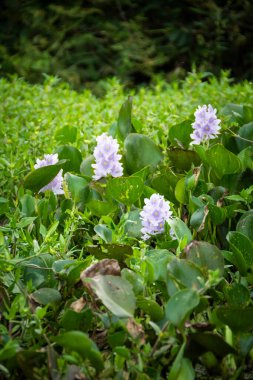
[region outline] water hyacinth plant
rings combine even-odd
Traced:
[[[133,99],[124,99],[123,91],[114,89],[112,80],[106,97],[96,98],[87,92],[81,95],[56,85],[26,86],[21,80],[7,87],[11,100],[4,100],[2,128],[9,128],[5,133],[19,148],[14,163],[11,144],[5,144],[6,160],[0,159],[0,170],[6,170],[0,179],[3,195],[0,199],[0,379],[14,380],[18,378],[36,380],[79,378],[92,379],[173,380],[200,380],[218,378],[239,380],[244,372],[249,378],[252,374],[253,332],[253,242],[252,238],[253,212],[253,167],[252,150],[253,108],[247,103],[253,99],[252,85],[231,85],[224,81],[200,82],[193,76],[179,88],[162,83],[154,92],[142,89]],[[20,111],[31,121],[19,136],[11,130],[18,120],[15,114]],[[33,130],[43,116],[49,117],[43,131]],[[32,154],[43,159],[37,161],[34,170],[27,174]],[[216,111],[208,106],[196,108],[197,103],[216,105],[220,120],[216,116]],[[47,129],[53,119],[57,129],[54,136]],[[13,103],[13,90],[22,104],[16,109]],[[27,101],[34,90],[37,97],[38,102]],[[49,148],[59,155],[42,155]],[[36,138],[38,142],[33,147],[25,142]],[[245,105],[234,104],[239,95]],[[87,105],[87,115],[83,116],[83,104]],[[64,186],[64,195],[57,197],[52,193],[61,193]],[[62,113],[68,122],[62,126]],[[167,224],[173,232],[173,237],[168,233]],[[100,131],[106,124],[108,133]],[[58,185],[51,184],[57,177]],[[192,126],[194,111],[196,119]],[[17,137],[25,139],[18,143]],[[191,144],[192,139],[200,144]],[[199,137],[193,133],[198,130]]]
[[[52,181],[40,189],[39,192],[45,192],[46,190],[50,190],[54,192],[57,195],[64,194],[63,185],[63,171],[62,168]],[[35,170],[40,168],[58,163],[58,155],[57,153],[55,154],[45,154],[43,159],[42,160],[38,159],[37,158],[36,163],[34,166]]]
[[[95,147],[93,155],[94,155],[96,162],[95,164],[91,164],[94,170],[93,180],[98,180],[103,177],[110,175],[113,177],[119,177],[123,175],[123,168],[120,160],[122,156],[118,153],[119,145],[116,139],[114,139],[110,136],[104,133],[96,138],[97,146]]]
[[[205,142],[211,139],[215,139],[218,135],[220,130],[220,119],[217,118],[216,113],[217,111],[209,104],[208,106],[204,105],[198,107],[194,114],[196,119],[192,125],[194,132],[190,136],[192,139],[192,143],[197,145],[203,142]]]

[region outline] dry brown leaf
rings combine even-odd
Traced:
[[[133,318],[129,318],[127,322],[126,327],[130,335],[135,339],[139,339],[141,344],[145,344],[145,334],[142,325],[138,324]]]
[[[76,312],[81,312],[86,305],[86,302],[84,298],[82,296],[81,298],[71,303],[70,308]]]

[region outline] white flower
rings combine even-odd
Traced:
[[[97,180],[110,174],[113,177],[119,177],[123,175],[123,171],[122,164],[118,161],[123,157],[118,153],[119,145],[116,139],[114,139],[110,136],[104,133],[96,138],[97,144],[94,150],[94,155],[96,163],[91,165],[94,169],[93,180]]]
[[[192,124],[194,132],[190,135],[192,139],[192,144],[197,144],[198,146],[201,142],[216,138],[221,128],[219,124],[221,120],[217,118],[216,114],[216,110],[209,104],[208,106],[204,105],[203,106],[199,106],[195,112],[195,120]]]
[[[144,199],[145,207],[144,205],[143,209],[140,214],[141,219],[142,223],[142,227],[141,231],[143,235],[143,240],[147,240],[150,236],[158,234],[164,232],[164,226],[165,222],[169,220],[172,214],[169,203],[165,201],[164,197],[158,194],[153,194],[149,199],[147,198]]]

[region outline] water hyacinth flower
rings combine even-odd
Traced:
[[[51,190],[56,194],[64,194],[63,188],[62,187],[63,183],[62,168],[52,181],[42,188],[41,188],[39,192],[44,192],[47,190]],[[47,166],[56,164],[58,161],[58,154],[45,154],[43,159],[42,160],[38,159],[37,158],[36,163],[34,166],[35,170],[36,169]]]
[[[202,142],[208,141],[208,140],[216,138],[219,133],[220,129],[220,119],[217,118],[216,113],[217,111],[209,104],[208,106],[204,105],[198,107],[194,114],[196,119],[192,125],[194,132],[190,135],[193,140],[191,144],[195,144],[198,145]]]
[[[141,223],[142,221],[142,227],[141,231],[143,235],[141,239],[146,240],[151,237],[150,236],[158,234],[164,232],[164,228],[165,222],[171,218],[172,214],[169,203],[165,200],[163,196],[158,194],[152,194],[150,198],[145,198],[144,201],[145,204],[142,211],[140,213]]]
[[[103,177],[110,175],[113,177],[119,177],[123,175],[123,167],[119,160],[123,157],[118,153],[119,145],[116,139],[114,139],[110,136],[104,133],[96,138],[97,146],[95,147],[93,155],[94,155],[96,163],[91,165],[94,169],[94,173],[93,178],[94,180],[98,180]]]

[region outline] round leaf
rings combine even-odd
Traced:
[[[144,186],[143,180],[139,177],[132,176],[130,177],[124,177],[114,178],[108,181],[106,194],[114,199],[119,202],[127,205],[131,205],[135,203],[139,199],[143,192]]]
[[[146,166],[155,166],[162,160],[163,156],[160,150],[150,138],[144,135],[135,133],[130,133],[126,138],[124,143],[125,157],[126,167],[127,171],[131,174],[136,172],[140,170]]]

